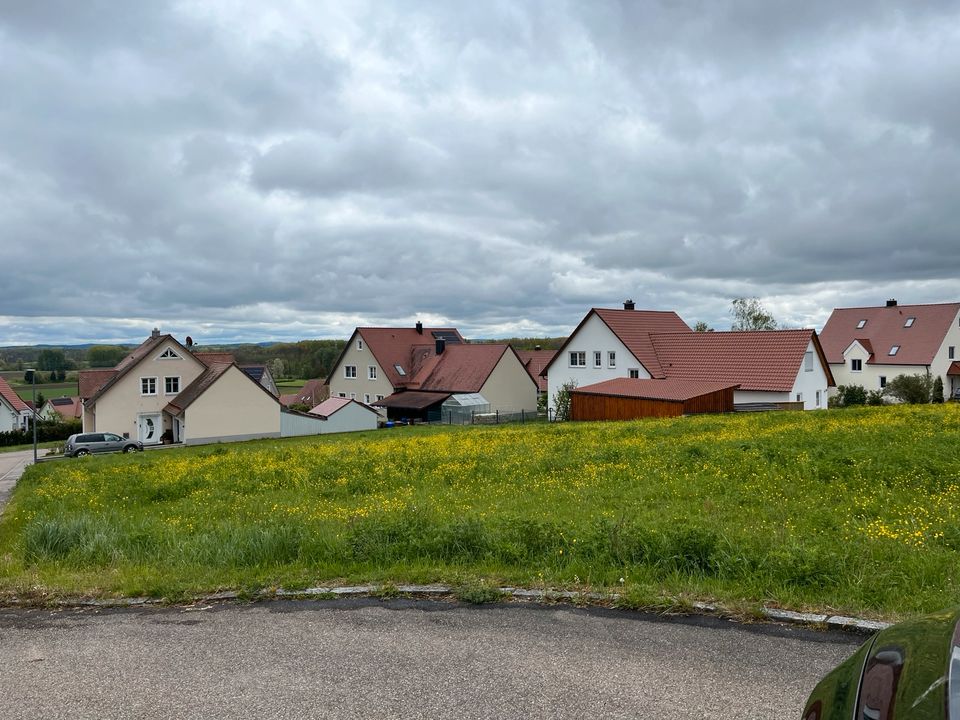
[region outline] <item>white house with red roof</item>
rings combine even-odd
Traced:
[[[369,406],[349,398],[332,397],[325,400],[310,410],[309,414],[314,415],[326,421],[319,425],[320,434],[365,431],[377,429],[380,417],[377,411]]]
[[[882,390],[896,375],[927,374],[941,377],[946,393],[952,396],[960,393],[960,303],[901,305],[892,298],[883,306],[834,309],[820,335],[821,341],[837,385],[859,385],[869,390]]]
[[[622,309],[591,308],[544,371],[548,380],[548,404],[553,411],[556,394],[565,383],[571,382],[581,388],[617,378],[697,383],[707,382],[737,385],[733,401],[739,405],[754,403],[802,403],[804,409],[826,408],[827,391],[834,383],[816,332],[811,329],[761,331],[695,332],[673,311],[636,310],[632,301],[627,301]]]
[[[30,420],[34,413],[12,388],[4,377],[0,377],[0,432],[25,429],[29,426]]]

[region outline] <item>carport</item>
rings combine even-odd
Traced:
[[[571,419],[584,421],[595,420],[627,420],[649,417],[673,417],[690,414],[734,412],[734,391],[740,385],[726,382],[710,382],[693,380],[617,378],[571,390]]]

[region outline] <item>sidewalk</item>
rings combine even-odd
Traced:
[[[32,464],[33,450],[29,450],[0,453],[0,512],[1,514],[16,483],[27,465]]]

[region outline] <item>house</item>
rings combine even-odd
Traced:
[[[941,377],[946,394],[954,396],[960,393],[960,356],[956,353],[960,343],[960,303],[901,305],[893,298],[883,306],[834,309],[820,335],[827,360],[838,385],[859,385],[869,390],[880,390],[897,375],[923,373]]]
[[[524,413],[534,415],[537,410],[538,386],[511,345],[494,343],[470,344],[456,343],[449,345],[440,337],[430,353],[420,358],[416,371],[398,391],[373,402],[373,406],[386,408],[389,419],[413,418],[427,420],[457,417],[458,422],[477,414]]]
[[[38,414],[42,420],[55,421],[59,422],[62,421],[77,420],[82,418],[83,405],[79,396],[68,397],[64,396],[47,400],[41,408]]]
[[[195,353],[172,337],[155,329],[150,338],[136,348],[111,370],[81,371],[79,379],[80,396],[83,403],[83,432],[109,431],[136,438],[146,444],[157,444],[164,440],[189,444],[216,441],[237,440],[281,436],[279,401],[270,391],[239,368],[229,355]]]
[[[293,405],[305,405],[311,409],[329,397],[329,387],[320,379],[310,379],[304,385],[299,392],[295,393],[283,394],[279,396],[281,404],[285,407],[289,407]]]
[[[556,355],[557,350],[542,350],[539,345],[533,350],[516,350],[518,355],[531,376],[537,382],[539,393],[546,395],[548,388],[546,375],[542,374],[546,368]]]
[[[369,406],[352,399],[335,397],[323,401],[309,411],[310,415],[315,415],[327,421],[321,426],[321,434],[372,430],[377,429],[380,417],[377,411]]]
[[[389,328],[357,327],[335,363],[326,382],[329,387],[329,396],[356,399],[368,404],[381,400],[395,392],[405,389],[424,361],[435,353],[437,341],[443,340],[447,347],[466,342],[455,328],[426,328],[418,321],[414,328]]]
[[[0,377],[0,432],[15,430],[24,430],[29,427],[30,419],[34,414],[30,407],[22,400],[9,384],[5,378]]]
[[[279,396],[279,392],[271,372],[267,366],[259,364],[245,364],[238,366],[242,371],[265,388],[275,396]],[[192,344],[188,343],[187,347],[192,351],[194,356],[209,366],[214,363],[232,363],[236,361],[232,353],[221,351],[197,351],[192,349]]]
[[[548,383],[548,405],[553,412],[557,393],[566,382],[583,389],[605,381],[623,378],[642,380],[668,380],[689,384],[691,392],[697,383],[720,383],[735,387],[734,403],[740,405],[754,403],[801,404],[804,409],[826,408],[826,390],[834,384],[818,338],[813,330],[740,331],[696,333],[673,311],[637,310],[630,300],[620,309],[591,309],[544,370]],[[694,397],[678,390],[672,394],[672,401],[684,402]]]

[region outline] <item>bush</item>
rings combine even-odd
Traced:
[[[843,407],[856,406],[861,406],[867,404],[867,392],[862,385],[840,385],[837,389],[838,404]]]
[[[938,375],[933,382],[931,397],[931,403],[944,403],[944,390],[942,378]]]
[[[919,373],[912,375],[899,375],[890,380],[884,390],[883,394],[909,404],[924,404],[930,402],[933,386],[933,380],[929,374]],[[942,395],[942,384],[941,386],[941,397]]]
[[[47,442],[65,440],[71,435],[82,431],[82,422],[77,419],[62,422],[50,421],[42,421],[37,423],[37,442]],[[33,433],[31,428],[26,430],[13,430],[0,433],[0,447],[6,447],[33,444]]]
[[[883,397],[883,393],[879,390],[872,390],[867,393],[867,400],[866,404],[870,406],[881,406],[885,404]]]

